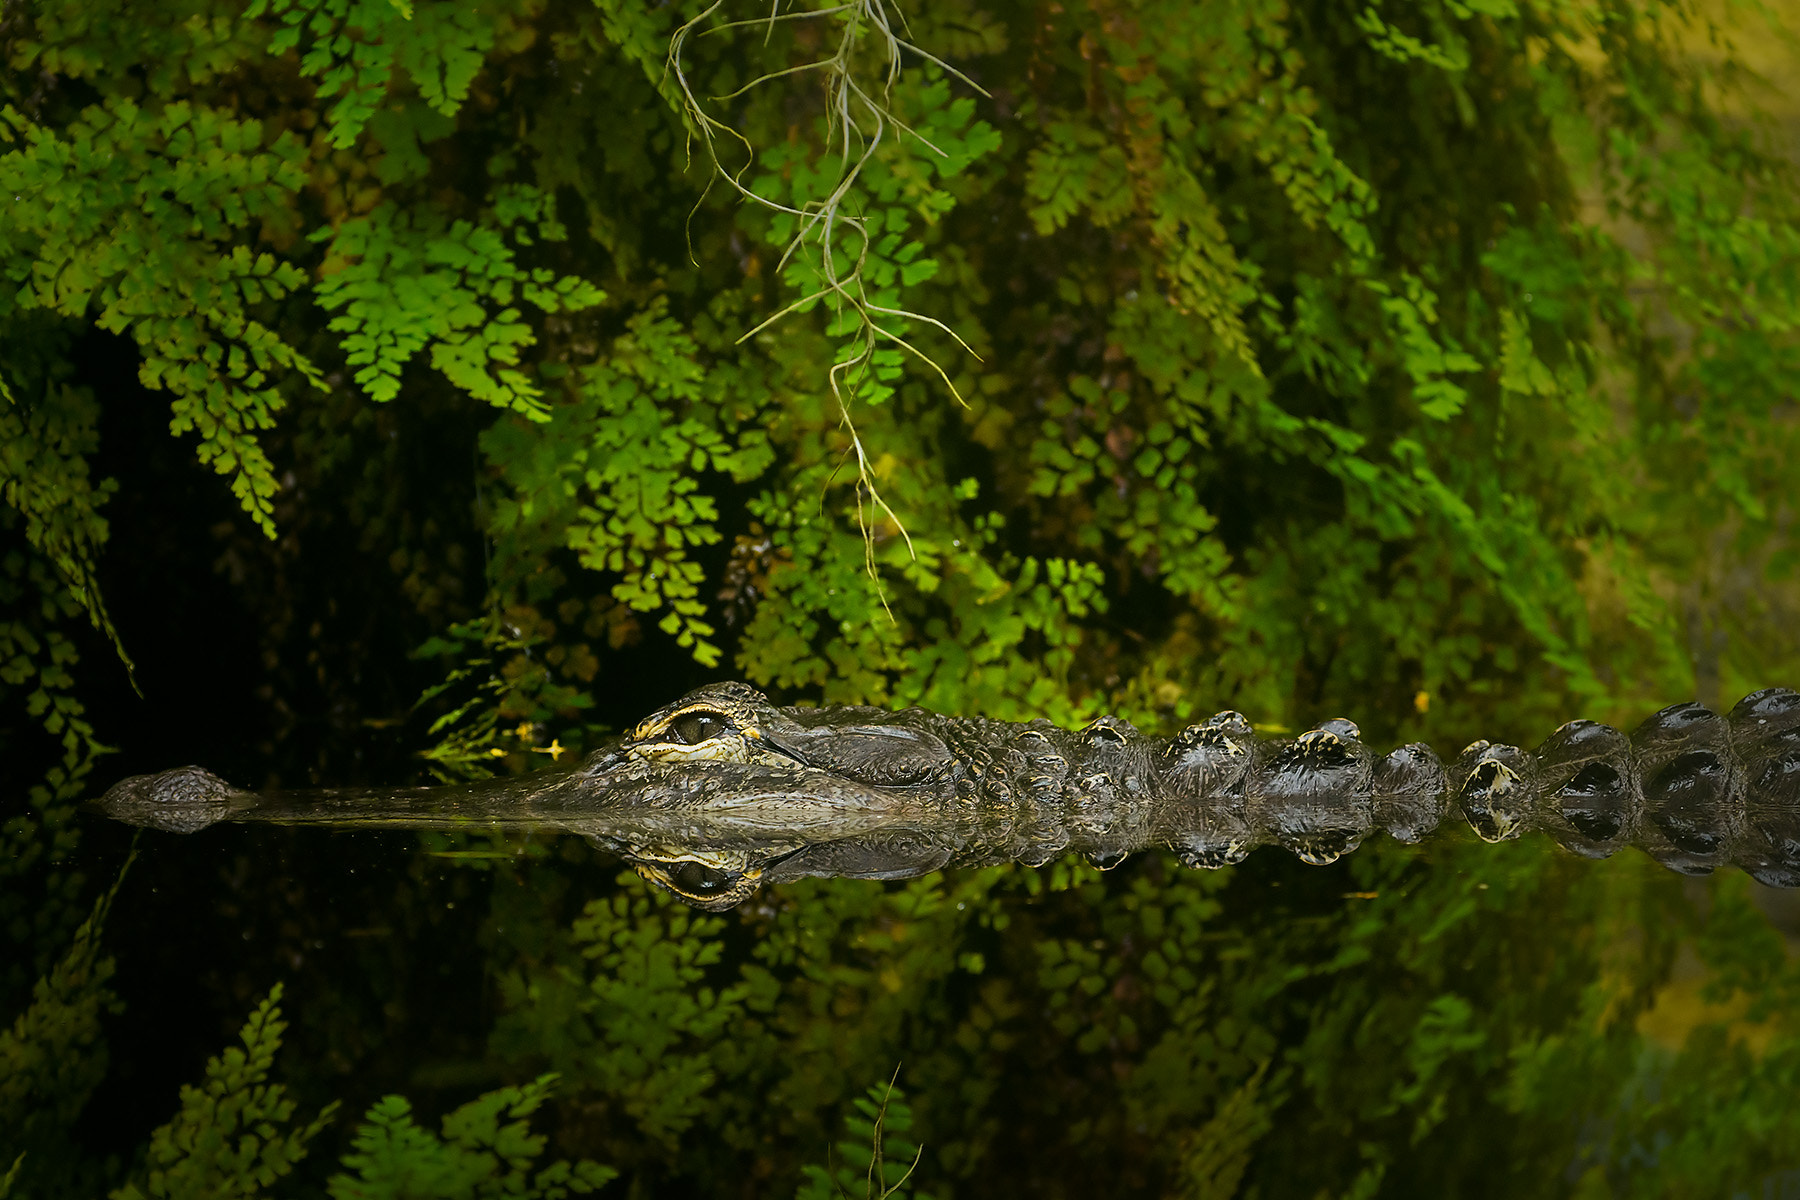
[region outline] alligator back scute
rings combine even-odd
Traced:
[[[1539,811],[1544,828],[1570,851],[1591,858],[1605,858],[1629,843],[1635,832],[1640,803],[1630,739],[1613,727],[1589,720],[1575,720],[1562,725],[1535,751],[1543,797]]]
[[[1311,865],[1326,865],[1357,847],[1374,827],[1372,800],[1373,758],[1353,723],[1335,719],[1284,743],[1272,743],[1260,748],[1246,788],[1246,813],[1252,825],[1267,832],[1275,841]]]
[[[1735,860],[1749,875],[1773,887],[1800,887],[1800,693],[1781,688],[1771,688],[1748,695],[1734,707],[1728,718],[1732,746],[1742,773],[1745,815],[1742,847]]]
[[[1252,761],[1255,744],[1254,729],[1241,713],[1228,710],[1214,715],[1205,722],[1185,728],[1171,740],[1163,752],[1162,785],[1165,794],[1173,796],[1241,794],[1243,781]]]
[[[1446,812],[1448,803],[1446,772],[1442,761],[1425,743],[1412,743],[1397,748],[1373,764],[1371,778],[1372,799],[1371,814],[1375,824],[1403,843],[1417,843],[1437,828]]]
[[[1449,775],[1460,807],[1476,834],[1490,843],[1512,840],[1535,826],[1536,764],[1532,757],[1516,746],[1479,741],[1466,748]]]
[[[1046,803],[1061,796],[1068,769],[1068,761],[1057,746],[1056,737],[1062,736],[1059,730],[1027,727],[1016,734],[1005,760],[1007,773],[1015,780],[1019,794],[1032,803]],[[1007,792],[992,788],[993,794],[1005,796]]]
[[[1073,806],[1096,804],[1103,807],[1143,796],[1156,777],[1155,745],[1128,721],[1109,715],[1095,719],[1075,735],[1079,743],[1078,764],[1072,768],[1065,786],[1064,801]]]
[[[1161,842],[1188,869],[1218,869],[1241,862],[1265,840],[1251,822],[1246,811],[1246,781],[1259,752],[1250,721],[1236,710],[1226,710],[1177,734],[1163,750],[1159,783],[1163,798],[1150,818]]]
[[[1701,704],[1691,702],[1667,707],[1647,719],[1631,736],[1647,820],[1639,832],[1638,845],[1666,867],[1688,875],[1705,875],[1728,862],[1743,808],[1726,719]]]

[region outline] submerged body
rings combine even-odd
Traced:
[[[185,832],[222,820],[421,827],[532,827],[578,832],[631,862],[645,877],[703,908],[729,908],[765,884],[810,875],[903,879],[945,867],[1016,861],[1037,865],[1075,851],[1108,868],[1139,849],[1164,846],[1188,867],[1219,867],[1240,861],[1259,845],[1280,844],[1311,864],[1330,863],[1377,831],[1417,842],[1457,808],[1480,837],[1493,843],[1542,829],[1575,853],[1598,858],[1633,844],[1673,870],[1699,875],[1731,863],[1773,887],[1800,887],[1800,693],[1775,687],[1747,696],[1725,717],[1692,703],[1663,709],[1629,735],[1590,721],[1569,722],[1533,751],[1478,741],[1447,766],[1423,743],[1375,756],[1349,720],[1330,720],[1292,739],[1260,742],[1243,716],[1225,711],[1170,738],[1153,738],[1110,716],[1072,732],[1043,721],[1018,724],[905,709],[779,707],[745,684],[704,687],[644,719],[629,735],[570,770],[460,787],[248,794],[194,767],[121,781],[101,799],[102,810],[133,823]]]

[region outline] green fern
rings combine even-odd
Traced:
[[[540,237],[560,237],[550,198],[529,187],[508,188],[492,212],[493,224],[446,220],[430,207],[407,213],[388,204],[313,235],[328,245],[325,275],[314,291],[320,306],[335,315],[329,328],[346,334],[342,345],[359,385],[376,401],[390,401],[399,393],[401,368],[423,350],[449,383],[480,401],[544,422],[551,417],[540,390],[520,367],[521,352],[536,340],[517,305],[522,301],[548,313],[579,310],[600,303],[604,293],[583,280],[541,268],[527,270],[517,265],[506,235],[528,243],[531,229]]]
[[[327,1189],[334,1200],[471,1200],[506,1197],[522,1200],[558,1200],[599,1189],[617,1172],[587,1161],[538,1164],[546,1139],[530,1132],[528,1121],[549,1096],[555,1077],[544,1076],[527,1085],[492,1091],[446,1115],[440,1137],[416,1126],[406,1099],[389,1095],[371,1108]],[[241,1032],[242,1045],[208,1061],[203,1085],[183,1087],[179,1113],[152,1135],[139,1177],[111,1192],[111,1200],[264,1196],[303,1160],[312,1142],[332,1119],[338,1105],[329,1105],[310,1123],[295,1121],[295,1106],[282,1084],[268,1082],[285,1027],[278,1006],[282,990],[278,984],[254,1011]]]
[[[1264,1062],[1244,1084],[1228,1095],[1208,1122],[1183,1140],[1174,1195],[1183,1200],[1231,1200],[1237,1193],[1258,1142],[1274,1128],[1274,1110],[1280,1107],[1281,1096],[1266,1100],[1260,1093],[1269,1065]]]
[[[107,1072],[108,1057],[103,1021],[121,1007],[108,982],[115,971],[112,958],[101,953],[101,931],[133,858],[128,857],[109,889],[98,898],[61,958],[34,986],[29,1006],[0,1035],[0,1160],[11,1160],[0,1195],[21,1179],[46,1190],[77,1186],[82,1168],[68,1143],[75,1120]]]
[[[631,319],[605,359],[582,373],[575,400],[556,409],[554,422],[542,431],[501,422],[482,439],[491,460],[525,468],[510,471],[513,493],[497,504],[492,526],[503,539],[502,578],[537,570],[546,536],[574,551],[582,565],[615,577],[610,594],[633,611],[662,614],[658,625],[705,666],[717,665],[720,654],[701,594],[702,572],[691,551],[720,541],[718,508],[695,477],[706,470],[743,482],[759,476],[772,461],[767,434],[755,426],[756,413],[708,382],[692,340],[657,302]]]
[[[317,97],[335,101],[325,114],[332,144],[340,149],[352,146],[386,101],[391,88],[402,71],[430,106],[447,117],[459,109],[497,36],[494,14],[476,5],[434,0],[414,4],[407,0],[252,0],[245,17],[275,16],[281,24],[269,43],[269,53],[283,54],[301,47],[300,68],[304,75],[319,77]]]
[[[296,1106],[281,1084],[267,1082],[285,1027],[278,1006],[283,987],[277,984],[251,1015],[240,1033],[242,1048],[230,1048],[207,1063],[203,1085],[182,1087],[178,1114],[151,1135],[145,1164],[138,1178],[110,1193],[111,1200],[184,1199],[191,1197],[254,1197],[263,1195],[303,1159],[309,1145],[333,1118],[337,1105],[329,1105],[309,1124],[294,1120]]]
[[[506,1197],[518,1200],[562,1200],[569,1195],[592,1193],[618,1174],[614,1170],[585,1160],[538,1166],[546,1139],[529,1131],[528,1120],[548,1098],[555,1078],[547,1074],[527,1085],[490,1092],[443,1117],[441,1137],[415,1125],[406,1099],[389,1095],[370,1109],[342,1163],[347,1171],[333,1176],[327,1188],[332,1200],[471,1200]]]
[[[289,197],[305,180],[302,145],[290,132],[266,137],[262,123],[184,100],[144,106],[125,96],[87,107],[61,130],[34,123],[9,106],[0,110],[0,125],[20,147],[0,155],[0,188],[16,197],[4,245],[10,274],[21,283],[16,304],[89,320],[100,329],[131,334],[142,352],[139,376],[144,385],[173,394],[171,433],[198,433],[200,459],[225,476],[246,511],[273,537],[274,471],[257,438],[284,404],[279,388],[289,374],[322,387],[318,370],[257,313],[307,283],[299,268],[238,240],[257,225],[287,226]]]
[[[92,481],[87,459],[97,447],[99,408],[91,394],[65,386],[50,385],[35,405],[20,405],[4,377],[0,377],[0,499],[25,518],[25,538],[54,565],[75,602],[85,611],[93,625],[107,636],[129,669],[130,662],[107,613],[96,579],[97,556],[108,535],[107,523],[99,511],[116,487],[111,480]]]

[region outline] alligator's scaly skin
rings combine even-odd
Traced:
[[[1489,842],[1541,829],[1578,854],[1599,858],[1633,844],[1673,870],[1699,875],[1731,863],[1771,886],[1800,887],[1800,693],[1775,687],[1748,696],[1725,717],[1692,703],[1663,709],[1629,735],[1586,720],[1567,723],[1535,751],[1477,741],[1448,766],[1421,743],[1376,758],[1348,720],[1330,720],[1292,739],[1259,742],[1242,715],[1226,711],[1171,738],[1150,738],[1118,718],[1102,718],[1078,731],[906,710],[778,707],[744,684],[702,688],[646,718],[627,736],[571,770],[465,787],[376,792],[320,791],[259,796],[231,788],[197,767],[125,780],[107,792],[100,807],[121,819],[186,833],[221,819],[342,825],[551,827],[580,832],[629,860],[648,878],[705,908],[728,908],[764,884],[813,874],[898,879],[945,867],[1015,861],[1036,865],[1075,851],[1108,868],[1137,850],[1164,845],[1190,867],[1219,867],[1239,861],[1260,844],[1280,844],[1310,863],[1330,863],[1378,830],[1410,843],[1427,835],[1455,808]]]

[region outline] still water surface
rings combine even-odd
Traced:
[[[110,923],[121,995],[113,1069],[86,1118],[93,1147],[128,1156],[276,982],[290,1026],[276,1072],[308,1112],[336,1100],[345,1110],[320,1159],[330,1166],[358,1115],[389,1093],[406,1096],[424,1123],[491,1089],[556,1071],[559,1098],[535,1119],[553,1155],[602,1161],[622,1171],[610,1195],[793,1195],[811,1167],[855,1158],[851,1100],[896,1081],[922,1149],[908,1184],[936,1195],[1528,1194],[1785,1196],[1800,1194],[1800,1139],[1792,1140],[1799,893],[1763,887],[1734,869],[1684,879],[1632,848],[1601,862],[1570,855],[1542,833],[1489,845],[1457,819],[1410,847],[1382,833],[1330,865],[1308,865],[1272,845],[1223,870],[1185,870],[1179,835],[1119,816],[1139,853],[1103,873],[1105,828],[1077,823],[1060,850],[1018,862],[934,869],[946,843],[995,838],[965,822],[814,831],[655,822],[571,833],[569,816],[507,822],[411,794],[376,819],[437,828],[343,829],[225,821],[189,834],[146,831]],[[131,832],[97,821],[90,840],[95,872],[117,868]],[[746,900],[714,904],[753,851],[779,843]],[[264,799],[260,816],[302,821],[317,795]],[[670,887],[723,912],[705,916],[667,894]],[[333,821],[355,806],[382,799],[330,797]]]

